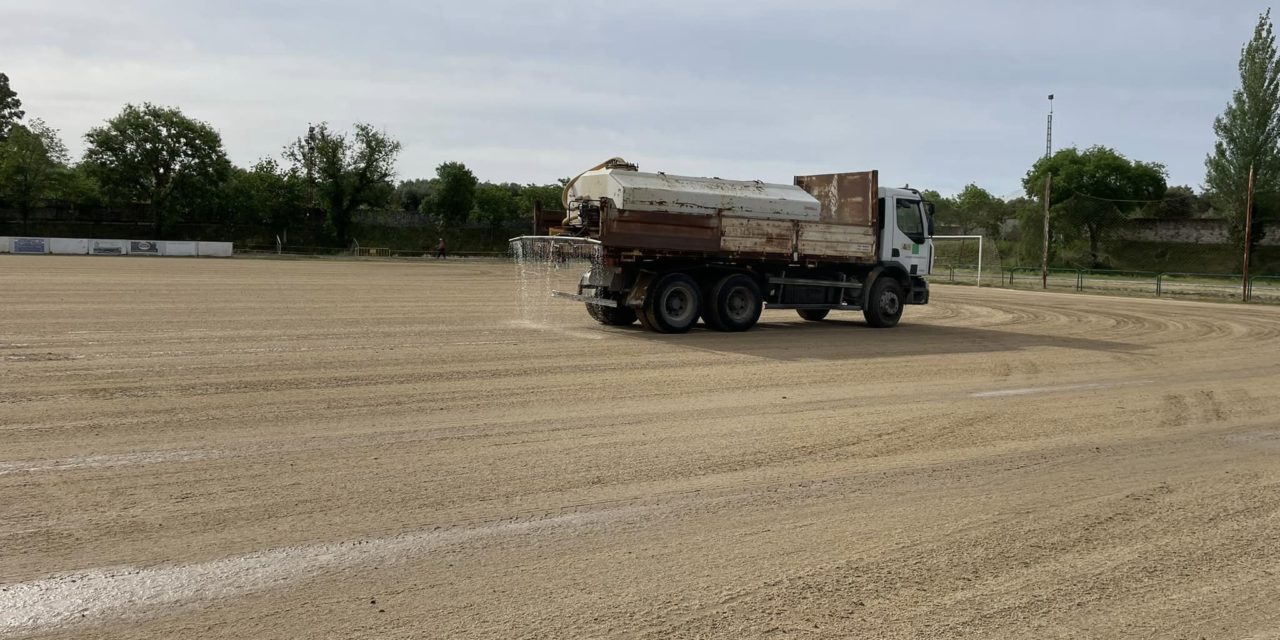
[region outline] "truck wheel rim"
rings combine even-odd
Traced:
[[[687,321],[693,309],[692,303],[693,299],[691,292],[681,286],[670,290],[662,301],[662,311],[669,321],[678,324]]]
[[[736,287],[732,289],[727,297],[725,306],[726,316],[734,322],[743,322],[749,319],[752,307],[751,302],[752,297],[749,291],[744,287]]]
[[[880,297],[880,306],[883,312],[889,315],[894,315],[899,312],[900,302],[897,295],[891,291],[884,291]]]

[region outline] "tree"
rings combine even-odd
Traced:
[[[62,171],[57,186],[56,199],[74,209],[82,209],[102,206],[105,201],[101,187],[89,171],[87,166],[81,163]]]
[[[503,227],[519,220],[524,216],[525,210],[522,197],[523,187],[515,183],[495,184],[486,182],[478,185],[475,196],[475,207],[472,213],[473,218],[488,225],[492,235]]]
[[[923,199],[934,204],[934,219],[937,226],[943,228],[948,232],[962,228],[961,221],[957,219],[957,213],[955,209],[955,203],[953,199],[942,195],[935,190],[926,189],[921,192]]]
[[[87,146],[83,161],[113,203],[140,203],[147,207],[153,220],[155,237],[162,238],[166,224],[182,219],[184,213],[202,205],[215,194],[230,170],[219,133],[209,124],[187,117],[178,109],[145,103],[141,106],[126,105],[120,114],[85,135]]]
[[[431,200],[437,181],[436,179],[417,179],[402,182],[397,186],[393,198],[393,203],[399,206],[402,211],[409,212],[419,212],[423,210],[422,206],[424,202]]]
[[[33,119],[27,125],[13,124],[9,127],[8,136],[0,145],[0,195],[17,207],[21,216],[23,232],[26,232],[31,209],[57,194],[59,182],[68,162],[67,151],[56,132],[39,119]]]
[[[568,183],[569,178],[560,178],[558,183],[542,185],[528,184],[523,187],[521,195],[522,210],[526,216],[532,217],[535,202],[539,202],[545,210],[557,210],[561,208],[561,201],[564,185]]]
[[[325,122],[309,126],[308,133],[286,147],[284,156],[309,186],[314,202],[326,212],[326,225],[336,241],[344,247],[351,242],[351,223],[353,214],[359,207],[384,205],[394,191],[395,162],[402,144],[366,123],[355,123],[353,135],[331,131]]]
[[[21,108],[21,101],[9,85],[9,77],[5,74],[0,72],[0,142],[8,136],[9,129],[21,119],[26,114]]]
[[[474,207],[477,187],[477,180],[473,173],[464,164],[457,162],[447,162],[438,166],[437,171],[438,184],[432,203],[433,213],[441,218],[446,224],[455,225],[466,221]]]
[[[1170,220],[1183,220],[1191,218],[1203,211],[1201,200],[1192,187],[1183,185],[1169,187],[1163,200],[1149,204],[1144,207],[1141,214],[1145,217]]]
[[[1206,157],[1206,187],[1214,199],[1214,207],[1227,216],[1233,236],[1239,243],[1243,235],[1248,174],[1251,166],[1255,169],[1255,182],[1259,191],[1274,191],[1280,188],[1280,61],[1277,57],[1276,42],[1269,10],[1259,16],[1253,36],[1243,47],[1238,65],[1240,83],[1225,111],[1215,119],[1213,128],[1217,138],[1213,152]],[[1261,215],[1268,216],[1274,212],[1264,211]]]
[[[1023,180],[1023,184],[1028,196],[1033,198],[1043,194],[1046,176],[1052,173],[1051,213],[1055,231],[1064,234],[1063,242],[1068,242],[1082,230],[1087,235],[1091,266],[1100,266],[1099,245],[1105,234],[1125,221],[1128,213],[1145,202],[1162,199],[1167,189],[1164,167],[1160,164],[1129,160],[1114,150],[1103,146],[1093,146],[1082,152],[1074,147],[1062,149],[1050,157],[1038,160]]]
[[[306,199],[307,184],[298,173],[291,169],[282,169],[276,161],[268,158],[261,160],[249,169],[234,168],[225,186],[222,205],[236,214],[233,222],[268,231],[267,237],[278,235],[283,239],[287,238],[289,229],[299,227],[307,216]]]
[[[980,230],[992,238],[998,238],[1004,222],[1010,215],[1004,202],[986,190],[972,183],[967,185],[953,200],[958,219],[962,221],[962,235],[967,235]]]

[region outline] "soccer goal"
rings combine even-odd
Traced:
[[[931,271],[931,281],[952,284],[967,284],[982,287],[984,271],[989,279],[993,273],[998,277],[1000,273],[1000,259],[998,250],[993,243],[986,243],[983,235],[946,235],[932,237],[934,244],[934,261]]]

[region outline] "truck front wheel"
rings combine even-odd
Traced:
[[[643,324],[649,329],[663,333],[685,333],[698,321],[700,309],[700,294],[698,285],[690,276],[680,273],[672,273],[661,277],[654,284],[645,302]]]
[[[902,287],[893,276],[883,275],[875,280],[870,290],[866,305],[863,311],[865,320],[870,326],[878,328],[887,328],[895,326],[899,321],[903,311],[903,298]]]

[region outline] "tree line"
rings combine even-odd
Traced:
[[[132,104],[85,135],[84,157],[73,162],[56,131],[37,118],[27,118],[7,76],[0,72],[0,204],[18,210],[24,228],[33,209],[56,204],[71,209],[138,207],[149,217],[156,238],[164,238],[168,226],[183,220],[215,221],[232,235],[254,229],[267,238],[320,222],[324,240],[345,247],[351,240],[353,214],[362,209],[390,209],[421,214],[443,229],[471,223],[497,228],[528,221],[535,201],[556,206],[563,183],[542,185],[482,182],[461,162],[443,162],[432,177],[395,182],[395,163],[402,145],[386,133],[362,122],[343,132],[321,121],[287,144],[278,158],[265,158],[249,167],[237,167],[228,160],[218,130],[171,107]],[[925,192],[936,205],[938,222],[959,234],[984,233],[1029,261],[1038,261],[1042,245],[1045,185],[1050,180],[1049,199],[1051,260],[1099,267],[1106,262],[1102,246],[1110,234],[1133,216],[1179,219],[1210,215],[1225,218],[1237,243],[1244,237],[1247,180],[1252,167],[1257,187],[1252,238],[1254,245],[1265,236],[1267,225],[1280,221],[1280,63],[1269,10],[1259,16],[1252,38],[1243,46],[1238,67],[1240,83],[1224,112],[1212,123],[1218,141],[1206,158],[1203,190],[1167,184],[1167,171],[1161,163],[1130,159],[1117,150],[1102,145],[1066,148],[1036,161],[1022,179],[1024,195],[1005,200],[972,183],[952,197]]]
[[[1084,148],[1068,147],[1035,162],[1022,179],[1023,195],[1005,200],[972,183],[952,198],[925,191],[926,197],[935,202],[938,222],[960,235],[984,234],[1027,261],[1038,262],[1042,251],[1045,187],[1049,182],[1050,261],[1085,266],[1106,266],[1101,244],[1112,232],[1134,217],[1169,219],[1212,217],[1226,219],[1234,244],[1244,245],[1248,173],[1254,169],[1256,190],[1252,215],[1251,251],[1266,236],[1268,226],[1280,225],[1280,63],[1269,9],[1260,15],[1250,40],[1242,48],[1238,68],[1240,83],[1223,113],[1212,123],[1217,140],[1205,160],[1206,175],[1201,191],[1187,185],[1167,186],[1167,169],[1160,163],[1131,160],[1117,150],[1101,145]]]
[[[216,128],[182,113],[180,109],[149,104],[125,105],[121,112],[85,134],[85,152],[74,162],[56,131],[38,118],[28,118],[6,75],[0,72],[0,205],[17,210],[24,231],[34,210],[53,206],[71,211],[106,208],[128,208],[144,210],[155,238],[165,238],[171,224],[192,220],[217,223],[226,233],[244,237],[247,231],[268,239],[319,222],[322,232],[318,240],[346,247],[352,240],[352,219],[359,209],[398,210],[425,215],[442,230],[471,223],[497,228],[527,222],[535,200],[557,207],[562,183],[547,185],[481,182],[468,167],[458,162],[441,163],[434,177],[395,182],[395,163],[402,145],[388,134],[366,123],[356,123],[350,131],[337,130],[325,122],[309,125],[305,133],[286,145],[278,158],[264,158],[249,167],[235,166],[228,158]]]

